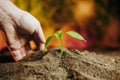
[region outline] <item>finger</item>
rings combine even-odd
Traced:
[[[22,58],[26,56],[27,54],[25,53],[27,53],[24,46],[18,50],[20,51],[20,52],[22,56]]]
[[[14,28],[11,24],[5,24],[3,28],[6,34],[8,45],[10,52],[13,57],[15,61],[21,60],[23,57],[24,55],[25,57],[25,54],[22,48],[22,45],[17,36],[16,32]]]
[[[44,50],[45,46],[44,42],[43,44],[42,42],[39,46],[39,50]]]
[[[12,50],[9,48],[11,50],[9,50],[11,54],[16,62],[20,60],[24,57],[26,56],[24,47],[21,48],[16,50]]]
[[[33,39],[36,44],[38,49],[41,50],[45,49],[44,48],[45,39],[42,31],[41,27],[38,27],[34,33],[33,34]]]
[[[38,39],[39,39],[41,43],[45,43],[45,41],[46,41],[41,27],[39,23],[39,27],[37,27],[36,34],[38,35]]]
[[[22,56],[20,51],[18,50],[13,50],[15,51],[10,51],[11,54],[16,62],[22,59]]]
[[[45,43],[45,39],[40,25],[39,21],[34,17],[28,13],[24,12],[23,13],[23,14],[20,20],[22,28],[24,31],[24,33],[29,34],[31,35],[31,33],[33,37],[36,44],[38,45],[38,43],[40,47],[41,43]]]

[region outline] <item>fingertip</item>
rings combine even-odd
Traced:
[[[16,62],[17,62],[23,58],[23,56],[22,56],[20,51],[18,50],[14,50],[16,51],[11,51],[11,54]]]
[[[26,56],[26,53],[24,47],[22,47],[22,48],[17,50],[11,51],[11,54],[16,62],[17,62],[22,59],[22,58]]]
[[[38,40],[40,41],[38,42],[45,43],[46,41],[46,39],[45,38],[41,27],[36,28],[38,29],[32,34],[34,34],[34,38],[37,38],[36,42]]]
[[[25,57],[26,56],[26,52],[24,47],[23,46],[20,50],[22,57]]]
[[[39,47],[40,50],[44,50],[45,46],[42,42]]]

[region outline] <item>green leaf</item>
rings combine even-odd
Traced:
[[[48,37],[45,44],[45,49],[47,47],[51,40],[52,40],[54,36],[49,36],[51,37]]]
[[[58,31],[55,33],[55,37],[59,40],[63,39],[62,38],[62,31],[60,31],[62,30]]]
[[[74,31],[70,31],[66,32],[68,35],[72,37],[80,40],[84,40],[86,43],[86,40],[78,33]]]

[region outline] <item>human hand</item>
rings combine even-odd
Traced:
[[[44,49],[45,38],[44,37],[39,21],[33,17],[33,16],[26,12],[18,8],[9,0],[0,0],[0,26],[4,31],[6,35],[7,39],[8,46],[11,54],[13,57],[15,61],[19,61],[20,60],[28,54],[30,50],[30,46],[29,41],[32,40],[34,41],[37,46],[37,49],[41,50]]]

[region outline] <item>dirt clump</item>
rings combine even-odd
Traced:
[[[92,52],[84,51],[82,52],[78,50],[72,50],[64,49],[63,54],[61,54],[61,50],[57,49],[51,49],[49,50],[36,52],[20,61],[21,62],[13,63],[1,63],[0,66],[0,80],[120,80],[120,57],[109,57],[104,55],[96,54]]]

